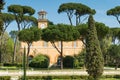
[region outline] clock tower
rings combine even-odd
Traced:
[[[46,17],[47,12],[43,10],[39,12],[38,13],[39,16],[38,21],[38,28],[41,28],[42,29],[47,27],[48,25],[48,21]]]

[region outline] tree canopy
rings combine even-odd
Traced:
[[[73,41],[78,39],[79,35],[78,31],[72,26],[68,25],[60,24],[56,25],[52,25],[47,28],[42,30],[43,31],[42,38],[43,40],[48,41],[53,41],[51,42],[60,41]]]
[[[116,45],[114,44],[113,46],[112,44],[108,50],[109,55],[113,58],[114,62],[116,65],[115,69],[117,69],[120,64],[120,45]]]
[[[95,25],[97,32],[98,39],[101,41],[103,39],[109,34],[110,34],[110,30],[109,27],[107,27],[104,23],[96,22],[95,21]],[[79,32],[81,36],[80,35],[80,40],[82,40],[85,45],[85,42],[84,42],[86,39],[88,26],[88,23],[84,24],[81,24],[77,26],[76,27]]]
[[[49,41],[50,41],[53,47],[59,52],[61,60],[61,66],[60,66],[62,70],[63,68],[63,40],[65,42],[77,40],[80,36],[79,33],[76,28],[70,25],[60,24],[56,25],[47,26],[49,27],[42,30],[43,34],[42,32],[42,38],[43,40],[48,42]],[[62,48],[58,48],[58,46],[56,46],[55,42],[58,42],[56,41],[60,41],[61,47]]]
[[[32,28],[24,29],[18,33],[19,39],[19,40],[24,42],[27,43],[27,48],[28,46],[27,50],[28,48],[27,53],[27,68],[28,66],[28,58],[30,50],[30,47],[33,42],[36,41],[40,40],[41,36],[41,32],[42,34],[41,29],[39,29],[36,27],[30,27]]]
[[[28,44],[33,42],[34,41],[38,41],[40,39],[41,35],[41,30],[36,27],[30,27],[32,28],[25,29],[19,32],[18,37],[19,35],[19,40],[24,42],[28,43]]]
[[[116,44],[116,40],[120,40],[120,35],[119,37],[120,32],[120,28],[116,28],[118,27],[114,28],[110,28],[112,40],[113,43]]]
[[[5,1],[4,0],[0,0],[0,14],[2,9],[3,10],[4,9]]]
[[[17,25],[19,32],[21,29],[21,25],[20,27],[21,22],[25,21],[26,19],[27,18],[23,16],[28,15],[30,16],[34,14],[35,12],[35,10],[31,7],[27,6],[15,5],[11,5],[9,6],[8,7],[8,12],[13,13],[15,17],[15,19],[17,23],[18,27]],[[28,18],[31,20],[34,20],[30,18]],[[23,29],[25,26],[24,24],[24,26]]]
[[[120,25],[120,18],[119,20],[120,12],[120,6],[115,6],[117,7],[112,8],[107,11],[107,15],[110,16],[114,16],[117,20]]]
[[[31,17],[35,12],[35,11],[32,7],[28,6],[16,5],[12,5],[8,6],[8,12],[12,13],[14,15],[16,23],[17,23],[18,32],[21,30],[26,28],[26,26],[27,28],[29,23],[33,22],[34,23],[35,22],[36,24],[36,20],[32,17]],[[16,39],[14,45],[14,55],[16,55],[16,46],[18,38],[18,36],[16,36]],[[31,25],[29,25],[29,26],[33,26]],[[28,18],[29,17],[31,18]],[[14,62],[13,61],[13,63],[14,63]]]
[[[101,40],[103,39],[108,35],[110,31],[109,27],[104,24],[105,23],[95,22],[95,24],[97,32],[98,39]]]
[[[76,17],[76,25],[78,25],[82,22],[81,19],[82,16],[88,14],[95,14],[95,10],[94,10],[83,4],[79,3],[66,3],[62,4],[59,6],[58,13],[63,13],[63,12],[67,13],[67,15],[71,25],[73,25],[72,19],[75,14]]]
[[[12,21],[16,20],[15,19],[14,15],[7,13],[2,13],[1,19],[3,20],[4,24],[4,31],[3,29],[4,33],[6,29]]]

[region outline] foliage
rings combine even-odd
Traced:
[[[22,64],[18,63],[13,63],[15,64],[11,63],[4,63],[4,65],[3,63],[4,67],[11,67],[15,66],[18,67],[22,67]]]
[[[28,44],[33,42],[34,41],[38,41],[40,39],[41,35],[41,30],[36,27],[30,27],[32,28],[25,29],[19,32],[18,37],[19,35],[19,40],[24,42],[28,43]],[[28,37],[28,35],[29,35],[29,36]]]
[[[95,24],[97,32],[98,40],[100,40],[100,41],[106,37],[109,33],[109,27],[107,27],[104,23],[96,22],[95,23]]]
[[[74,60],[75,59],[71,56],[67,56],[63,58],[63,67],[68,68],[73,68]]]
[[[0,76],[0,80],[10,80],[11,77],[9,76]]]
[[[48,21],[48,25],[53,25],[55,24],[51,21]]]
[[[81,24],[77,26],[76,27],[80,34],[81,38],[85,39],[87,34],[88,25],[86,24]]]
[[[0,13],[1,17],[0,15],[0,20],[2,20],[3,25],[2,23],[3,28],[2,26],[1,36],[1,40],[2,39],[5,32],[10,23],[14,20],[14,16],[11,14],[6,13],[2,13],[1,15]],[[2,43],[1,42],[1,44],[2,44]]]
[[[76,17],[76,25],[79,25],[81,22],[81,16],[83,16],[87,14],[95,14],[95,10],[93,10],[87,6],[83,4],[79,3],[63,3],[65,4],[61,4],[59,7],[58,12],[59,13],[65,12],[67,15],[71,25],[73,25],[72,19],[74,14]]]
[[[94,80],[98,79],[102,74],[103,72],[103,64],[104,66],[103,58],[99,43],[97,36],[97,34],[94,20],[92,15],[90,15],[88,21],[88,30],[86,42],[87,46],[86,44],[86,54],[85,63],[86,71],[88,72],[89,76],[90,77],[94,78]]]
[[[49,27],[42,30],[43,34],[42,32],[42,38],[43,40],[48,42],[49,41],[50,41],[53,47],[59,52],[61,60],[61,70],[63,67],[63,41],[68,42],[68,41],[72,41],[76,40],[80,37],[79,33],[76,29],[76,28],[70,25],[60,24],[56,25],[52,25],[48,26]],[[55,43],[55,42],[59,41],[60,41],[61,45],[61,48],[58,48]]]
[[[83,51],[79,53],[79,54],[74,56],[74,68],[79,68],[84,67],[85,62],[84,64],[85,60],[85,55],[86,53],[84,49]]]
[[[12,13],[14,15],[16,23],[17,23],[18,33],[21,29],[25,29],[27,26],[27,24],[33,22],[31,23],[36,23],[36,22],[35,18],[30,18],[26,17],[28,18],[24,17],[27,16],[31,17],[35,12],[35,11],[32,7],[28,6],[15,5],[12,5],[8,6],[8,12]],[[17,51],[17,47],[18,35],[17,35],[15,39],[14,46],[13,60],[13,64],[15,60],[15,56]],[[30,24],[29,26],[31,26]],[[31,20],[28,20],[29,19]]]
[[[110,28],[112,39],[112,41],[115,45],[117,38],[118,40],[119,35],[118,37],[120,30],[120,28],[116,28],[118,27],[114,28]]]
[[[101,50],[104,58],[104,65],[107,66],[108,66],[110,61],[112,61],[110,59],[110,55],[108,54],[108,50],[112,43],[112,37],[110,36],[106,36],[105,38],[100,41]]]
[[[33,58],[29,64],[30,67],[37,68],[48,68],[49,64],[49,60],[48,57],[47,57],[43,55],[37,55],[37,56]]]
[[[6,30],[6,29],[10,23],[14,20],[15,20],[14,15],[13,15],[9,13],[2,13],[1,19],[3,20],[5,28],[4,26],[4,30]]]
[[[41,29],[39,29],[36,27],[30,27],[32,28],[25,29],[21,31],[18,33],[19,39],[19,40],[24,42],[27,43],[27,68],[28,66],[28,58],[30,50],[30,47],[33,42],[36,41],[40,40],[42,32],[41,33]],[[29,35],[29,36],[28,37],[28,35]]]
[[[79,37],[79,33],[78,32],[73,26],[61,24],[57,24],[59,25],[52,25],[48,26],[48,28],[41,30],[43,31],[42,38],[43,40],[48,41],[54,41],[52,42],[57,41],[73,41],[78,39]]]
[[[3,20],[1,18],[2,14],[1,10],[5,9],[3,8],[5,4],[4,0],[0,0],[0,37],[3,30]],[[1,62],[2,55],[1,48],[1,42],[0,44],[0,64]]]
[[[12,31],[10,32],[9,33],[10,37],[15,41],[16,36],[18,35],[18,31]]]
[[[9,12],[13,13],[15,17],[15,21],[16,21],[18,26],[16,27],[18,27],[18,31],[22,30],[21,29],[21,28],[25,28],[26,26],[26,24],[24,24],[24,20],[26,22],[27,21],[28,23],[28,20],[33,22],[37,22],[33,19],[34,18],[30,16],[32,15],[36,12],[35,11],[32,7],[27,6],[15,5],[11,5],[9,6],[8,7],[8,12]],[[20,26],[20,25],[23,21],[24,26]],[[28,18],[24,17],[28,15],[28,16],[32,18],[30,18],[26,17]]]
[[[4,0],[0,0],[0,13],[2,9],[3,10],[4,9],[5,1]]]
[[[2,61],[3,62],[11,62],[11,59],[13,51],[13,47],[14,43],[12,39],[11,39],[7,33],[6,33],[3,35],[3,39],[0,40],[0,43],[4,43],[5,44],[1,44],[1,53],[2,59],[1,57]],[[7,58],[7,59],[6,60],[6,58]]]
[[[109,55],[110,55],[114,62],[112,62],[116,64],[115,70],[116,69],[117,69],[120,64],[120,45],[111,45],[109,49],[108,50]]]
[[[120,12],[120,6],[117,6],[113,8],[108,10],[107,13],[108,16],[114,16],[117,20],[120,25],[120,18],[119,20]]]
[[[32,16],[26,16],[28,15],[24,16],[23,17],[23,21],[22,19],[23,27],[22,26],[23,29],[28,28],[32,25],[33,26],[38,26],[38,22],[36,18]]]
[[[64,75],[59,76],[53,75],[54,76],[49,75],[51,76],[27,76],[27,80],[28,79],[32,80],[30,79],[41,80],[39,79],[47,80],[54,80],[55,79],[56,80],[63,79],[61,80],[65,79],[70,80],[74,79],[79,80],[90,80],[86,78],[88,77],[85,75],[79,75],[81,76],[77,75],[68,76]],[[101,76],[103,77],[99,80],[119,80],[120,76],[120,75],[104,75],[106,76]],[[21,80],[20,78],[19,80]]]
[[[109,27],[107,27],[104,23],[96,22],[95,21],[95,25],[97,32],[98,39],[101,41],[106,37],[109,35],[110,35],[110,31]],[[87,34],[88,24],[88,23],[84,24],[81,24],[77,26],[76,27],[80,34],[80,41],[81,39],[83,43],[86,44],[85,42]]]
[[[3,30],[3,22],[0,18],[0,36]],[[0,15],[1,15],[1,14],[0,13]]]

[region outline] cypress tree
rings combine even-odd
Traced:
[[[98,80],[100,76],[101,76],[103,72],[103,66],[104,68],[103,64],[104,65],[102,54],[100,47],[99,41],[98,40],[97,33],[94,20],[92,15],[90,15],[88,21],[88,28],[86,42],[86,56],[85,61],[86,71],[88,72],[89,76],[88,78],[92,80]]]

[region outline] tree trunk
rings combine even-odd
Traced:
[[[18,39],[18,35],[17,33],[16,38],[14,44],[14,49],[12,62],[13,64],[15,61],[15,57],[17,49],[17,43]],[[17,22],[18,30],[18,34],[20,30],[20,25],[19,21],[15,21]],[[18,18],[16,17],[15,17],[16,19]]]
[[[115,61],[117,62],[116,63],[115,69],[116,71],[118,67],[120,62],[119,63],[119,59]]]
[[[30,47],[30,43],[26,43],[28,44],[27,53],[27,62],[26,60],[27,64],[26,62],[26,67],[29,68],[29,57]]]
[[[77,14],[76,15],[76,27],[78,25],[78,21]]]
[[[118,16],[116,16],[116,18],[119,24],[120,24],[120,21]]]
[[[24,73],[23,76],[23,80],[26,80],[26,48],[24,47],[23,60],[23,69]]]
[[[119,64],[116,63],[115,71],[116,69],[117,71],[117,69],[119,65]]]
[[[14,51],[12,56],[13,58],[12,59],[12,63],[16,62],[15,61],[15,58],[17,49],[17,45],[18,37],[17,35],[14,43]]]
[[[71,14],[70,16],[68,12],[67,15],[71,25],[74,25],[72,23],[71,16]]]
[[[2,61],[2,52],[0,47],[0,65]]]
[[[61,64],[60,68],[63,69],[63,41],[61,41],[61,55],[60,53],[61,60]]]

